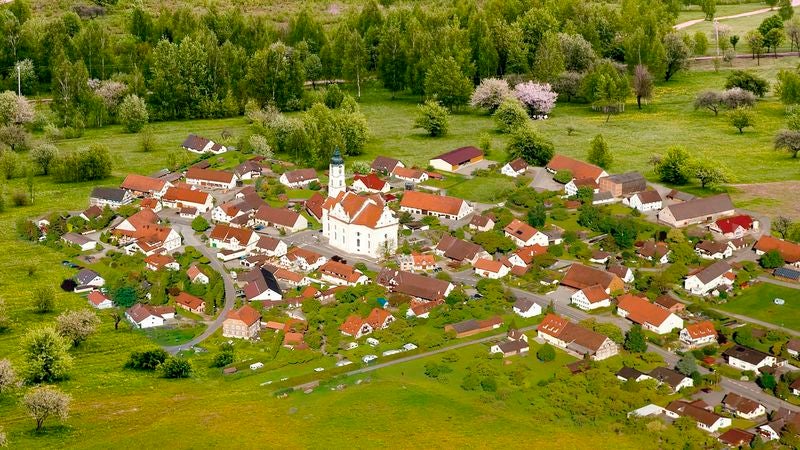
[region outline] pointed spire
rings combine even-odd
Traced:
[[[331,158],[330,163],[334,165],[340,165],[344,164],[343,158],[338,147],[336,147]]]

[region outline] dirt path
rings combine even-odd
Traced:
[[[733,15],[717,17],[714,18],[719,21],[739,18],[768,13],[775,10],[771,8],[762,8],[755,10],[751,11]],[[680,23],[673,26],[674,30],[681,30],[702,22],[706,19],[696,19]],[[800,0],[792,0],[792,6],[800,6]]]

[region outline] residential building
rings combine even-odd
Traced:
[[[350,188],[355,192],[360,193],[368,193],[372,194],[377,193],[384,193],[389,192],[391,186],[385,181],[380,178],[373,173],[366,175],[355,174]]]
[[[513,306],[513,312],[518,315],[524,318],[528,318],[537,316],[542,314],[542,310],[541,306],[530,298],[518,298],[515,302]]]
[[[700,240],[695,246],[695,253],[703,259],[716,260],[724,259],[732,256],[733,248],[726,242],[722,242],[707,240]]]
[[[259,162],[253,159],[250,159],[243,162],[236,166],[233,170],[234,174],[238,180],[251,180],[261,176],[264,168]]]
[[[647,188],[646,180],[642,174],[636,171],[602,177],[598,180],[600,190],[608,192],[614,197],[625,197],[636,193],[645,191]]]
[[[480,245],[462,240],[448,235],[444,235],[439,242],[434,250],[437,255],[445,257],[459,263],[467,262],[474,265],[477,260],[482,258],[491,260],[491,256]]]
[[[755,436],[754,434],[738,428],[731,428],[718,436],[719,441],[730,448],[738,449],[739,448],[749,448]]]
[[[245,296],[248,301],[256,301],[279,302],[283,297],[283,293],[277,280],[273,273],[264,268],[254,268],[242,276],[242,280],[246,283],[243,289]]]
[[[523,247],[535,245],[539,245],[545,247],[549,245],[548,236],[528,224],[517,219],[513,219],[504,229],[504,234],[508,237],[519,247]]]
[[[318,221],[321,221],[323,216],[323,205],[326,199],[319,192],[315,192],[311,197],[304,202],[304,206],[307,212]]]
[[[306,168],[304,169],[299,169],[286,172],[279,177],[279,182],[289,188],[300,189],[304,188],[313,182],[319,182],[319,178],[315,169],[311,168]]]
[[[615,374],[618,379],[624,382],[631,380],[635,382],[639,382],[653,379],[652,377],[634,368],[626,366],[624,366]]]
[[[87,299],[91,306],[97,309],[108,309],[114,306],[113,302],[106,294],[99,290],[93,290],[88,294]]]
[[[670,311],[671,312],[676,314],[685,309],[685,305],[673,297],[667,294],[658,297],[654,300],[654,304]]]
[[[198,314],[205,314],[206,304],[204,300],[200,298],[185,292],[180,292],[175,298],[175,302],[177,306],[193,313]]]
[[[430,271],[437,267],[436,263],[435,256],[430,254],[425,254],[413,253],[409,255],[401,254],[397,256],[398,261],[401,271]]]
[[[619,351],[618,346],[608,337],[573,323],[566,319],[554,314],[548,314],[537,327],[538,337],[555,346],[563,349],[568,353],[580,358],[587,357],[596,361],[603,360],[616,355]]]
[[[396,159],[388,157],[382,156],[377,156],[373,161],[370,167],[371,171],[386,175],[393,173],[396,168],[401,167],[399,168],[405,167],[403,163]]]
[[[166,320],[175,318],[175,308],[167,306],[155,306],[138,303],[126,310],[125,317],[137,328],[144,329],[163,326]]]
[[[373,308],[370,313],[365,319],[357,315],[350,315],[340,327],[340,332],[345,335],[351,336],[357,339],[376,330],[385,329],[395,320],[394,316],[386,310],[381,308]]]
[[[624,291],[625,286],[623,281],[616,275],[607,271],[590,267],[577,263],[573,263],[569,268],[560,283],[565,286],[577,289],[582,289],[596,285],[600,285],[608,294]]]
[[[786,365],[786,361],[780,358],[755,349],[748,348],[740,345],[736,345],[723,352],[723,357],[729,365],[740,370],[756,372],[763,367],[781,367]]]
[[[617,314],[640,325],[645,329],[653,332],[657,334],[666,334],[670,332],[674,329],[683,327],[683,320],[679,317],[669,311],[649,302],[647,299],[630,294],[624,294],[618,298]]]
[[[75,292],[81,292],[91,290],[105,286],[105,279],[96,272],[90,269],[82,269],[74,276],[74,280],[76,283]]]
[[[191,152],[198,154],[209,153],[216,155],[224,153],[228,150],[226,147],[211,140],[192,134],[190,134],[184,141],[182,144],[183,148]]]
[[[724,408],[737,416],[747,420],[753,420],[758,417],[766,415],[766,408],[758,402],[749,398],[731,392],[726,395],[723,401]]]
[[[677,400],[670,403],[666,408],[666,410],[673,413],[675,418],[680,417],[689,417],[696,421],[698,428],[710,433],[715,433],[721,429],[731,426],[732,420],[729,418],[721,416],[713,412],[712,408],[700,400],[689,402],[682,400]]]
[[[735,210],[733,204],[730,198],[726,193],[704,198],[695,198],[691,200],[671,205],[663,209],[657,214],[658,220],[674,227],[679,228],[694,224],[715,221],[721,218],[734,215]]]
[[[447,333],[455,333],[455,338],[462,338],[481,333],[490,330],[497,329],[502,325],[503,321],[501,317],[496,316],[492,318],[484,320],[480,320],[472,319],[452,324],[445,325],[444,331]]]
[[[253,249],[253,253],[264,255],[268,257],[280,257],[286,254],[288,250],[287,244],[282,240],[268,236],[260,236]]]
[[[663,208],[663,199],[657,190],[646,190],[645,191],[639,192],[623,199],[623,204],[640,211],[641,212],[660,210]]]
[[[481,150],[475,147],[470,146],[459,148],[433,158],[429,161],[429,165],[435,169],[447,172],[455,172],[460,169],[483,160],[485,155]]]
[[[190,281],[190,282],[200,284],[208,284],[210,281],[209,277],[204,273],[202,271],[197,265],[191,265],[187,270],[187,275]]]
[[[642,258],[655,264],[665,264],[669,262],[669,256],[670,250],[667,244],[661,241],[657,242],[651,239],[637,244],[637,254]]]
[[[723,290],[732,286],[735,279],[732,268],[726,261],[717,261],[711,265],[687,277],[684,282],[684,288],[693,294],[703,296],[708,294],[715,290]]]
[[[61,239],[68,244],[78,247],[82,251],[90,251],[95,250],[99,242],[79,233],[69,232],[62,235]]]
[[[294,233],[308,228],[308,220],[301,214],[286,208],[277,208],[267,205],[263,205],[256,210],[252,217],[252,224],[273,227],[288,233]]]
[[[428,302],[443,300],[446,296],[450,294],[455,287],[452,283],[448,281],[404,271],[388,268],[383,268],[379,273],[376,279],[376,283],[387,288],[391,292],[405,295]]]
[[[490,348],[490,354],[494,354],[498,353],[503,355],[504,358],[516,355],[521,355],[526,353],[529,351],[528,338],[524,333],[516,329],[510,329],[507,333],[506,339],[503,341],[493,345]]]
[[[152,254],[154,255],[147,256],[144,261],[147,269],[154,271],[163,269],[170,270],[180,270],[180,265],[172,256],[160,254]]]
[[[671,388],[673,392],[677,392],[685,388],[693,387],[694,383],[692,378],[684,375],[672,369],[665,367],[657,367],[650,372],[649,376],[654,379],[660,384],[667,384]]]
[[[281,264],[286,267],[292,267],[305,272],[310,272],[316,270],[324,264],[328,259],[317,253],[302,247],[292,247],[280,260]]]
[[[422,319],[427,319],[431,311],[438,306],[444,303],[444,300],[428,301],[414,299],[413,298],[409,304],[409,307],[406,313],[406,317],[414,317]]]
[[[761,438],[766,441],[777,440],[781,437],[781,434],[788,432],[788,433],[797,434],[797,430],[800,430],[800,413],[784,408],[780,408],[771,414],[771,421],[758,427],[758,433]]]
[[[526,161],[521,158],[517,158],[505,164],[501,169],[501,174],[515,178],[522,175],[527,171],[528,165]]]
[[[122,206],[132,203],[134,198],[129,191],[123,189],[107,187],[94,187],[90,195],[89,202],[89,206],[96,206],[103,208],[107,206],[112,209],[117,209]]]
[[[486,215],[474,214],[469,224],[469,228],[476,231],[481,232],[485,232],[493,229],[495,224],[494,217],[490,215]]]
[[[203,169],[196,167],[190,167],[186,173],[186,183],[193,186],[215,189],[233,189],[236,184],[236,176],[231,172],[209,169]]]
[[[145,196],[158,198],[162,197],[171,184],[164,180],[136,174],[128,174],[119,188],[127,190],[135,197],[145,197]]]
[[[366,275],[352,266],[335,261],[328,261],[320,267],[319,271],[321,276],[322,281],[330,284],[339,285],[352,286],[369,283],[369,279]]]
[[[530,265],[536,257],[547,253],[547,247],[539,245],[531,245],[533,246],[524,247],[516,249],[508,258],[508,262],[513,266],[517,266],[526,267]]]
[[[565,194],[568,196],[575,196],[581,188],[586,188],[590,189],[593,194],[599,194],[599,185],[594,178],[574,178],[566,183],[564,187]]]
[[[459,198],[432,194],[416,191],[406,191],[400,203],[400,210],[419,215],[427,215],[452,220],[458,220],[462,219],[473,212],[473,207],[464,200]]]
[[[722,234],[726,238],[730,239],[741,238],[747,233],[752,230],[757,230],[759,225],[758,221],[753,220],[752,216],[746,215],[736,215],[736,216],[720,219],[710,224],[709,229],[714,232]]]
[[[249,340],[257,337],[261,326],[261,314],[255,309],[248,305],[245,305],[237,310],[232,310],[228,312],[223,323],[223,337],[243,339]]]
[[[403,181],[416,184],[421,183],[427,181],[429,177],[428,173],[418,169],[401,167],[398,167],[393,170],[392,175],[396,178]]]
[[[179,209],[184,208],[195,208],[200,214],[205,213],[213,208],[213,197],[207,193],[202,191],[183,188],[169,187],[161,199],[162,206]]]
[[[88,222],[99,217],[103,214],[104,210],[100,206],[93,205],[84,210],[79,216],[83,219]]]
[[[602,308],[606,308],[611,306],[611,299],[608,293],[599,285],[595,285],[576,291],[570,298],[571,304],[583,310],[592,310]]]
[[[712,322],[708,320],[689,325],[682,329],[679,336],[681,343],[690,348],[695,348],[717,343],[717,332]]]
[[[606,271],[615,275],[621,279],[625,283],[632,283],[635,279],[633,271],[629,268],[625,266],[618,264],[611,264],[607,267]]]
[[[251,252],[259,240],[259,236],[252,230],[247,228],[236,228],[228,225],[218,224],[212,230],[209,236],[209,243],[210,247],[235,252],[243,251],[247,253]]]
[[[509,267],[505,265],[500,261],[484,258],[480,258],[475,263],[473,268],[476,276],[493,279],[498,279],[504,277],[509,273],[510,269]]]
[[[797,244],[776,238],[768,235],[763,235],[756,243],[753,248],[756,254],[760,256],[769,251],[774,250],[778,251],[783,259],[786,263],[795,267],[800,268],[800,244]]]
[[[601,168],[594,165],[565,156],[557,153],[546,166],[547,170],[554,174],[560,171],[567,170],[571,172],[574,179],[591,179],[598,182],[601,177],[608,176],[607,172]]]

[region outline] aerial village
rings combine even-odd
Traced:
[[[643,405],[628,415],[661,417],[667,424],[685,417],[730,447],[748,444],[756,437],[772,441],[800,429],[800,338],[755,319],[724,314],[714,309],[767,282],[800,290],[800,246],[770,235],[769,219],[735,207],[727,194],[701,198],[647,182],[639,172],[615,173],[559,153],[543,167],[530,166],[522,159],[492,162],[475,146],[444,150],[425,167],[409,167],[397,159],[382,155],[356,174],[337,148],[332,150],[327,172],[257,156],[228,158],[238,151],[192,134],[181,145],[197,157],[184,171],[128,175],[119,186],[95,187],[84,210],[31,219],[27,237],[61,249],[74,274],[60,288],[82,294],[94,309],[117,311],[116,327],[124,321],[141,331],[197,329],[190,341],[163,347],[170,352],[201,351],[207,339],[239,345],[270,345],[293,362],[321,363],[313,372],[344,371],[426,352],[456,341],[482,338],[488,358],[499,358],[511,365],[516,358],[548,358],[545,346],[570,356],[568,370],[575,374],[607,361],[620,383],[640,384],[663,393],[669,401]],[[450,177],[476,178],[492,173],[514,178],[518,189],[496,204],[475,203],[448,194],[440,182]],[[266,356],[249,364],[251,370],[268,370]],[[654,355],[633,360],[635,365],[622,364],[622,354]],[[794,298],[766,300],[777,306]]]

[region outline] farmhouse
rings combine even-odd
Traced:
[[[199,154],[208,153],[214,154],[216,155],[224,153],[228,150],[226,147],[211,140],[192,134],[190,134],[184,141],[182,144],[183,148],[191,152]]]
[[[198,297],[192,295],[185,292],[180,292],[175,298],[175,302],[177,306],[196,314],[204,314],[205,310],[206,304],[204,300]]]
[[[591,164],[559,154],[556,154],[546,166],[547,170],[554,174],[560,171],[566,170],[571,172],[574,179],[592,179],[596,184],[600,178],[608,176],[607,172],[601,168]]]
[[[223,337],[243,339],[249,340],[257,337],[261,326],[261,314],[255,309],[248,305],[245,305],[237,310],[232,310],[228,312],[223,323]]]
[[[709,225],[709,229],[714,232],[722,234],[726,238],[731,239],[743,237],[749,231],[758,229],[758,222],[753,220],[751,216],[747,215],[738,215],[731,217],[717,220]]]
[[[400,203],[400,210],[419,215],[426,215],[453,220],[459,220],[473,212],[473,208],[465,200],[458,198],[440,195],[431,194],[415,191],[406,191]]]
[[[800,269],[800,244],[796,244],[767,235],[763,235],[756,243],[753,247],[757,255],[762,255],[768,251],[775,250],[779,252],[782,258],[786,263],[794,266]]]
[[[194,208],[200,213],[207,213],[213,206],[213,199],[208,193],[196,190],[174,187],[169,187],[166,191],[161,200],[162,204],[166,207],[173,208]]]
[[[454,332],[456,338],[462,338],[477,334],[494,329],[499,328],[503,322],[502,317],[496,316],[492,318],[484,320],[480,320],[472,319],[452,324],[445,325],[444,329],[446,333]]]
[[[231,189],[235,187],[236,183],[235,175],[231,172],[208,169],[203,169],[195,167],[188,168],[186,175],[186,183],[190,185],[215,189]]]
[[[598,361],[614,356],[619,352],[618,346],[608,337],[573,323],[566,319],[554,314],[548,314],[537,327],[538,337],[553,345],[558,347],[577,357],[588,357],[593,360]]]
[[[456,262],[468,262],[473,265],[479,258],[491,259],[491,256],[480,245],[462,240],[446,234],[442,236],[437,246],[434,250],[437,255],[446,257]]]
[[[635,171],[603,177],[599,179],[599,189],[610,193],[616,198],[629,196],[635,193],[645,191],[647,187],[646,181],[643,175]]]
[[[81,251],[90,251],[95,249],[99,242],[79,233],[70,232],[63,235],[61,239],[68,244],[79,247]]]
[[[660,194],[655,190],[644,190],[646,191],[639,192],[623,199],[623,204],[640,211],[644,212],[663,209],[663,201]]]
[[[695,295],[706,295],[717,289],[723,289],[732,286],[735,279],[732,268],[726,261],[718,261],[694,274],[689,275],[684,282],[684,288],[688,291]]]
[[[535,245],[539,245],[545,247],[549,245],[549,241],[547,235],[537,230],[537,229],[518,219],[513,219],[504,229],[504,234],[508,237],[519,247],[523,247]]]
[[[383,268],[379,273],[376,279],[376,283],[387,288],[389,291],[400,294],[407,295],[414,298],[426,301],[436,301],[444,299],[454,289],[454,285],[447,281],[413,273],[389,268]]]
[[[319,182],[319,178],[315,169],[311,168],[307,168],[305,169],[299,169],[283,173],[279,178],[280,183],[288,187],[298,189],[304,188],[313,182]]]
[[[592,310],[611,306],[611,299],[608,293],[599,285],[595,285],[577,291],[570,297],[571,303],[582,310]]]
[[[681,343],[690,348],[695,348],[711,344],[716,344],[717,340],[717,333],[712,322],[708,321],[704,321],[689,325],[682,329],[679,336]]]
[[[301,214],[286,208],[276,208],[265,204],[257,209],[253,214],[252,219],[253,224],[277,228],[288,233],[294,233],[308,228],[308,220]]]
[[[137,197],[151,196],[152,197],[159,198],[163,196],[171,184],[164,180],[136,174],[128,174],[119,188],[124,189],[130,192],[132,196]]]
[[[328,261],[319,268],[322,281],[332,284],[337,285],[353,286],[361,284],[365,284],[369,282],[369,278],[360,271],[356,269],[352,266],[335,261]]]
[[[133,201],[133,197],[129,191],[123,189],[106,187],[94,187],[90,195],[89,202],[89,206],[96,206],[103,208],[107,206],[112,209],[116,209],[124,205],[130,204]]]
[[[561,281],[561,285],[577,289],[582,289],[597,285],[599,285],[609,294],[624,290],[624,283],[618,276],[612,273],[580,264],[574,263],[569,268],[565,276]]]
[[[730,198],[726,193],[704,198],[695,198],[691,200],[671,205],[663,209],[657,214],[658,220],[674,227],[678,228],[700,223],[714,221],[724,217],[733,215],[735,210],[732,202]]]
[[[209,236],[209,241],[210,247],[235,252],[243,251],[248,252],[252,251],[259,239],[259,237],[253,230],[245,228],[237,228],[222,224],[218,224],[212,230]]]
[[[371,171],[379,173],[386,175],[393,173],[396,168],[400,168],[405,167],[403,163],[396,159],[388,157],[382,156],[377,156],[372,163],[370,167]]]
[[[484,160],[484,154],[480,149],[471,146],[459,148],[438,156],[429,161],[429,165],[435,169],[447,172],[454,172],[469,165]]]
[[[527,162],[521,158],[517,158],[505,164],[501,169],[501,174],[512,177],[517,177],[524,174],[527,170],[528,166]]]
[[[114,304],[111,299],[106,296],[102,291],[97,290],[93,290],[88,294],[87,298],[92,307],[99,309],[106,309],[113,308]]]
[[[640,324],[644,329],[649,330],[657,334],[665,334],[670,332],[674,329],[683,327],[683,321],[681,318],[667,310],[653,304],[643,298],[630,294],[624,294],[618,298],[618,303],[617,314],[630,320],[635,323]]]
[[[393,170],[392,175],[396,178],[400,180],[412,183],[421,183],[429,179],[429,175],[424,171],[412,168],[398,167]]]
[[[167,306],[154,306],[138,303],[126,310],[125,317],[137,328],[144,329],[163,326],[166,320],[175,318],[175,308]]]
[[[724,351],[722,355],[728,364],[743,371],[751,371],[756,372],[763,367],[767,367],[786,366],[786,361],[778,357],[762,352],[758,350],[738,345],[736,345]]]
[[[351,185],[351,189],[355,192],[362,193],[384,193],[389,192],[391,186],[386,182],[373,173],[366,175],[362,175],[358,174],[354,175]]]

